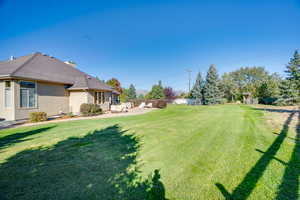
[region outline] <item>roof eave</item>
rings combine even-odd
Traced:
[[[49,80],[39,79],[27,77],[14,76],[8,75],[0,75],[0,79],[10,78],[11,79],[26,80],[40,81],[43,82],[56,83],[68,85],[73,85],[73,83],[67,82],[51,81]]]
[[[73,87],[66,89],[71,91],[72,90],[86,90],[90,89],[86,87],[76,88],[71,88]]]
[[[6,75],[0,75],[0,78],[10,78],[10,75],[8,74]]]
[[[112,92],[112,90],[101,88],[94,88],[82,87],[78,88],[80,87],[76,88],[71,88],[73,87],[67,89],[70,90],[94,90],[105,91]]]

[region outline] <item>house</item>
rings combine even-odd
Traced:
[[[100,105],[103,110],[109,110],[111,104],[117,104],[119,100],[119,93],[106,84],[91,76],[77,69],[74,63],[67,62],[63,62],[53,57],[39,53],[35,53],[29,55],[11,59],[7,61],[0,62],[0,118],[8,120],[16,120],[28,118],[30,112],[42,111],[47,113],[48,116],[71,112],[78,115],[80,111],[80,105],[83,103],[95,103]]]

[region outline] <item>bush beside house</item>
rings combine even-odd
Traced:
[[[45,121],[49,118],[47,118],[47,114],[44,112],[31,112],[30,114],[29,121],[32,122],[40,122]]]
[[[84,116],[92,116],[102,114],[102,110],[99,105],[95,104],[91,104],[83,103],[82,105],[81,103],[80,109],[80,113]]]

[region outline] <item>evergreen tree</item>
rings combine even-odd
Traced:
[[[146,96],[147,99],[163,99],[165,98],[164,91],[164,87],[163,89],[162,84],[160,80],[158,83],[158,84],[153,85],[151,90]]]
[[[285,83],[286,85],[290,85],[291,87],[295,87],[294,86],[298,89],[298,93],[299,93],[300,87],[300,55],[297,50],[296,50],[288,65],[287,66],[287,70],[285,71],[287,74],[287,80],[293,82],[291,83]],[[295,88],[290,88],[288,89],[292,90]]]
[[[136,90],[133,84],[130,84],[130,86],[128,90],[128,94],[127,95],[129,100],[131,100],[136,99],[137,95],[136,97]]]
[[[160,79],[158,82],[158,87],[159,85],[162,89],[162,81]]]
[[[139,94],[137,98],[141,100],[145,99],[145,96],[143,94]]]
[[[283,80],[280,84],[279,86],[280,90],[280,98],[283,99],[290,101],[294,101],[297,98],[298,94],[297,86],[296,86],[295,82],[288,80]]]
[[[205,84],[203,90],[204,105],[208,105],[220,103],[221,99],[221,93],[219,87],[219,80],[216,67],[214,66],[216,65],[211,65],[207,73]]]
[[[280,85],[281,80],[280,76],[278,74],[274,73],[266,78],[266,79],[262,81],[258,89],[257,90],[257,95],[259,102],[259,103],[268,104],[273,104],[278,98],[280,94],[279,83]]]
[[[297,86],[299,90],[300,88],[300,82],[299,84],[300,78],[300,56],[297,50],[294,53],[293,58],[292,58],[287,66],[287,70],[285,71],[287,74],[287,79],[294,82]]]
[[[293,58],[290,59],[290,61],[287,66],[287,71],[286,69],[287,76],[286,80],[282,81],[280,85],[280,97],[278,101],[277,102],[278,105],[292,105],[298,101],[297,99],[299,95],[300,85],[300,56],[297,50],[294,53]]]
[[[191,97],[196,100],[196,104],[202,104],[203,100],[203,87],[204,85],[202,77],[200,71],[197,75],[196,81],[191,92]]]

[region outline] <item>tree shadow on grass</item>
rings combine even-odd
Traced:
[[[14,144],[28,140],[30,139],[25,139],[26,137],[37,134],[44,132],[55,127],[56,126],[48,126],[50,127],[46,127],[32,130],[23,132],[20,132],[13,134],[8,135],[0,138],[0,150],[5,148],[13,144]]]
[[[8,161],[0,165],[0,185],[1,197],[5,199],[20,199],[24,200],[41,199],[75,199],[130,200],[156,199],[161,200],[165,200],[165,190],[164,186],[160,180],[160,174],[158,170],[155,170],[153,175],[150,175],[148,179],[142,179],[137,166],[136,157],[140,147],[138,139],[133,135],[121,130],[118,124],[101,130],[96,130],[81,138],[70,138],[61,142],[50,148],[42,148],[31,150],[25,150],[8,159]]]
[[[291,110],[293,109],[286,109],[276,108],[272,109],[268,108],[252,108],[255,110],[265,111],[270,112],[285,113],[294,113],[300,111],[296,109]]]
[[[299,186],[300,166],[300,115],[298,115],[298,123],[296,131],[295,145],[289,161],[287,164],[280,186],[279,185],[277,195],[276,200],[285,199],[295,200],[299,199]]]
[[[291,112],[289,116],[285,122],[283,127],[281,131],[278,136],[268,149],[264,152],[260,150],[256,150],[264,154],[262,156],[250,170],[246,175],[240,184],[236,187],[232,193],[229,193],[223,185],[219,183],[216,183],[216,185],[225,198],[225,199],[230,200],[244,200],[248,198],[256,186],[257,183],[262,176],[267,167],[273,159],[274,159],[281,162],[281,163],[285,163],[284,162],[276,158],[275,156],[282,144],[288,133],[289,128],[289,124],[290,124],[296,112]]]

